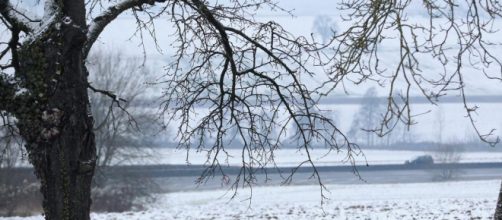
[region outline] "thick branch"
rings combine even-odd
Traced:
[[[88,28],[87,38],[87,42],[84,48],[84,55],[88,56],[87,55],[95,42],[106,26],[118,17],[122,12],[126,11],[135,7],[139,7],[144,4],[154,5],[156,3],[166,2],[166,0],[126,0],[121,2],[114,6],[110,7],[97,17],[91,22]]]
[[[117,102],[118,105],[120,105],[120,101],[125,102],[127,102],[127,100],[121,98],[117,96],[117,95],[110,91],[98,89],[94,87],[89,84],[88,83],[88,88],[92,90],[94,92],[100,93],[111,98],[113,102]]]
[[[12,5],[9,0],[0,0],[0,13],[3,18],[10,23],[13,28],[20,30],[26,33],[30,33],[34,31],[38,26],[41,20],[34,16],[29,14],[29,12],[17,8]]]

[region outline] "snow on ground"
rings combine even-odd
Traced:
[[[145,149],[145,155],[149,155],[152,157],[143,157],[124,159],[118,157],[111,163],[117,165],[202,165],[206,164],[208,156],[207,152],[196,152],[192,150],[189,153],[189,159],[187,162],[187,151],[183,149],[163,148],[158,149]],[[412,160],[419,156],[425,155],[438,156],[435,152],[424,151],[386,150],[364,150],[361,152],[357,151],[353,156],[357,165],[370,165],[393,164],[404,164],[406,160]],[[352,165],[347,160],[346,150],[339,153],[333,151],[328,154],[328,150],[312,150],[311,154],[314,161],[317,166],[333,166]],[[296,166],[307,159],[305,151],[296,149],[282,149],[274,151],[274,159],[278,167],[289,167]],[[459,163],[479,163],[502,162],[502,152],[462,152]],[[221,154],[217,157],[226,165],[235,166],[242,166],[242,161],[241,156],[242,150],[238,149],[227,149],[229,156]],[[31,167],[26,158],[21,158],[18,163],[18,166],[25,167]],[[269,167],[274,165],[271,163],[267,163]]]
[[[472,181],[468,182],[454,182],[399,184],[328,185],[330,199],[326,203],[321,210],[319,186],[254,187],[252,193],[252,201],[247,200],[251,192],[247,189],[241,189],[235,199],[229,200],[230,194],[225,195],[226,191],[205,191],[183,192],[158,195],[157,202],[146,205],[146,210],[137,212],[92,214],[92,220],[116,220],[121,219],[140,220],[195,219],[490,219],[494,209],[498,193],[499,181]],[[41,220],[41,216],[22,218],[0,218],[4,220]]]
[[[250,207],[248,201],[240,201],[249,197],[249,191],[242,191],[238,198],[229,202],[227,197],[220,198],[224,191],[217,191],[201,194],[197,192],[168,194],[163,197],[166,202],[155,207],[160,210],[168,207],[172,210],[171,215],[180,219],[212,219],[331,219],[393,219],[430,218],[434,219],[459,217],[465,219],[472,217],[489,218],[494,207],[500,181],[478,181],[474,182],[459,182],[407,184],[357,185],[329,185],[330,199],[324,207],[325,214],[320,208],[320,202],[319,188],[314,186],[266,187],[254,189]],[[193,213],[188,213],[184,210],[192,210],[194,206],[199,208]]]
[[[411,160],[419,156],[428,154],[434,157],[437,155],[433,152],[421,151],[407,151],[377,150],[363,150],[363,154],[354,155],[356,160],[356,165],[366,165],[366,160],[369,165],[388,164],[404,164],[406,160]],[[187,164],[186,158],[187,154],[186,150],[181,149],[179,150],[168,148],[164,149],[156,149],[153,154],[155,159],[138,159],[122,163],[122,165],[135,164],[163,164],[182,165]],[[274,151],[275,161],[278,167],[283,167],[296,166],[307,158],[304,151],[299,151],[296,149],[282,149]],[[338,155],[335,151],[327,155],[327,150],[314,150],[311,152],[315,163],[319,166],[346,165],[350,165],[346,160],[346,152],[340,152]],[[493,162],[502,162],[502,152],[462,152],[460,163]],[[229,165],[240,166],[242,162],[241,155],[241,150],[237,149],[226,149],[230,156],[227,158],[221,154],[220,161],[227,161]],[[207,152],[198,152],[190,151],[189,156],[189,164],[194,165],[200,165],[205,164],[207,158]]]

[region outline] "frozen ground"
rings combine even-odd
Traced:
[[[456,182],[400,184],[350,185],[329,185],[329,199],[324,206],[324,213],[321,208],[319,190],[318,186],[303,186],[269,187],[254,188],[251,203],[247,200],[251,192],[246,189],[240,190],[238,196],[233,200],[229,200],[229,195],[222,191],[183,192],[177,193],[158,195],[157,202],[147,205],[147,210],[135,212],[118,213],[92,214],[92,220],[120,220],[124,219],[139,220],[194,219],[490,219],[497,199],[499,181],[471,181],[469,182]],[[41,216],[22,218],[0,218],[4,220],[40,220]]]

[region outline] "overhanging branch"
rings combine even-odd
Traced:
[[[100,15],[93,19],[88,28],[87,41],[84,47],[84,55],[87,56],[90,50],[95,42],[106,26],[118,17],[122,12],[126,11],[135,7],[139,7],[144,4],[154,5],[156,3],[160,3],[168,1],[166,0],[125,0],[115,5],[110,7],[106,10]]]

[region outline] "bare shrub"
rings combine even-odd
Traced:
[[[457,166],[460,161],[462,157],[463,150],[458,145],[454,144],[439,144],[434,155],[435,161],[442,166],[435,171],[434,179],[442,181],[447,180],[451,180],[459,177],[461,173],[461,169]]]
[[[151,195],[152,181],[148,179],[120,179],[117,181],[111,181],[101,186],[95,186],[92,191],[93,204],[92,205],[91,210],[95,212],[121,212],[135,210],[142,210],[143,208],[142,203],[138,202],[138,198],[143,198],[154,199]]]
[[[21,161],[23,152],[21,146],[22,142],[15,129],[13,130],[8,130],[10,118],[4,117],[2,122],[0,122],[0,216],[23,216],[30,215],[41,212],[41,195],[39,191],[39,184],[36,183],[34,176],[28,180],[25,175],[17,172],[15,169]]]
[[[149,197],[149,188],[154,186],[153,181],[146,179],[140,179],[124,176],[112,178],[108,177],[105,170],[110,166],[126,164],[152,157],[151,141],[160,128],[154,113],[145,108],[149,103],[145,103],[147,91],[148,78],[152,75],[148,69],[142,65],[141,59],[127,56],[116,51],[101,51],[91,54],[88,60],[91,83],[94,89],[104,92],[112,90],[117,97],[128,101],[120,105],[101,93],[91,93],[92,110],[95,121],[95,128],[97,155],[97,164],[91,196],[93,200],[91,210],[101,212],[121,212],[131,210],[139,206],[134,201],[140,197]]]

